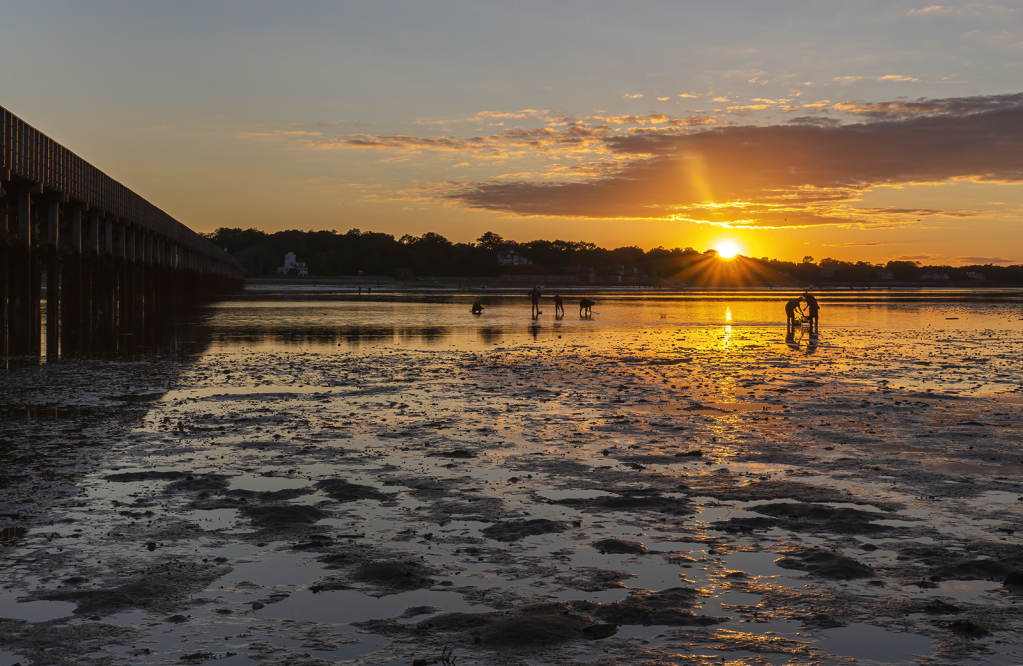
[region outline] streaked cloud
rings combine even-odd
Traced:
[[[932,15],[950,14],[954,11],[950,7],[939,5],[932,5],[927,7],[912,9],[907,13],[910,15]]]
[[[877,118],[890,118],[923,115],[966,115],[986,111],[1017,108],[1023,101],[1023,93],[938,99],[923,99],[915,101],[875,102],[871,103],[845,102],[835,104],[833,108],[838,111]]]
[[[919,82],[919,79],[913,77],[901,75],[889,74],[877,78],[878,81],[908,82]]]
[[[641,94],[627,94],[623,95],[623,98],[632,100],[633,99],[639,99],[644,97],[644,95],[640,93]]]
[[[846,243],[828,244],[823,244],[822,247],[836,247],[840,248],[861,247],[869,247],[882,246],[895,245],[898,243],[892,242],[844,242]]]
[[[960,256],[956,258],[960,264],[979,264],[983,265],[988,264],[1012,264],[1016,263],[1016,260],[1006,257],[990,256]]]

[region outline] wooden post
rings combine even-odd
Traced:
[[[60,318],[61,314],[60,299],[60,266],[58,254],[58,247],[61,205],[55,201],[50,201],[46,204],[45,239],[44,253],[46,264],[47,283],[46,288],[46,357],[55,358],[60,354]]]
[[[32,299],[32,285],[34,281],[32,277],[32,202],[31,193],[23,191],[18,194],[17,220],[10,226],[16,234],[11,250],[9,297],[10,301],[9,308],[11,322],[8,347],[11,355],[27,355],[33,352],[32,335],[35,330],[32,321],[33,312]]]
[[[8,310],[9,304],[8,287],[11,268],[10,245],[13,239],[9,227],[9,205],[10,197],[9,184],[0,179],[0,357],[6,358],[8,356],[9,314]]]
[[[60,334],[62,355],[76,353],[82,349],[83,315],[83,305],[84,297],[82,275],[82,252],[83,212],[80,206],[75,206],[65,218],[60,234],[61,279],[60,283],[61,299],[61,325]]]

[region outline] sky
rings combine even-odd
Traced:
[[[0,42],[7,57],[0,71],[0,104],[198,232],[223,228],[372,230],[396,235],[435,233],[466,243],[490,230],[510,240],[557,239],[620,246],[710,249],[731,241],[745,256],[787,259],[908,260],[931,264],[1023,264],[1023,1],[1009,2],[683,2],[369,0],[356,2],[0,0]]]

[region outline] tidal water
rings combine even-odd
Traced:
[[[205,308],[178,325],[181,346],[121,357],[71,358],[11,366],[0,375],[0,531],[0,665],[104,663],[404,664],[454,653],[459,664],[630,663],[799,663],[1011,664],[1020,662],[1020,590],[1000,580],[1023,566],[1023,508],[1022,290],[821,291],[821,332],[786,337],[783,305],[792,292],[597,293],[592,317],[579,317],[578,295],[568,296],[563,319],[547,297],[533,320],[527,296],[462,293],[354,293],[307,285],[291,288],[260,286]],[[597,641],[578,636],[582,626],[609,626],[616,632]],[[534,643],[535,632],[565,619],[566,628]],[[962,636],[966,620],[990,632],[981,638]],[[478,318],[468,311],[477,295],[487,309]]]
[[[587,295],[597,302],[591,318],[579,317],[579,294],[564,295],[565,317],[556,317],[551,291],[541,300],[542,314],[533,320],[528,299],[525,295],[491,294],[422,294],[384,293],[356,295],[347,289],[260,286],[209,308],[204,323],[215,340],[214,348],[224,349],[241,344],[293,346],[391,344],[433,347],[492,345],[506,339],[550,339],[562,335],[577,341],[595,342],[607,332],[731,327],[771,330],[785,327],[784,303],[800,292],[765,291],[614,294]],[[1023,330],[1023,289],[1003,290],[870,290],[818,292],[822,330],[876,331],[881,336],[907,332],[970,337]],[[472,303],[478,296],[486,308],[480,317],[468,313]]]

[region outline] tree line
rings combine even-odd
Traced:
[[[393,275],[401,269],[411,270],[415,276],[488,277],[504,274],[577,275],[585,281],[607,281],[637,284],[744,285],[839,284],[876,284],[886,282],[921,282],[939,284],[979,282],[977,275],[982,274],[986,283],[1023,285],[1023,266],[974,265],[970,266],[929,265],[908,261],[890,261],[885,264],[827,258],[817,261],[808,255],[799,262],[741,256],[730,262],[719,261],[714,250],[657,247],[646,251],[634,245],[608,249],[586,242],[555,240],[511,241],[489,231],[473,242],[457,243],[431,231],[420,236],[405,235],[399,238],[389,234],[353,229],[346,232],[288,230],[269,233],[258,229],[220,228],[204,236],[238,258],[251,276],[276,274],[286,252],[295,252],[299,260],[307,263],[311,275],[323,276],[368,275]],[[503,266],[498,263],[499,253],[512,252],[531,261],[529,265]]]

